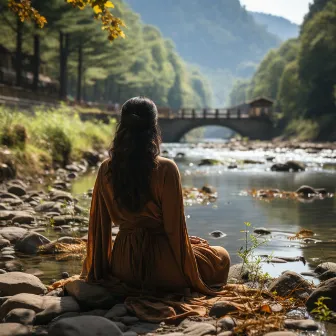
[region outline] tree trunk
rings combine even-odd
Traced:
[[[17,18],[17,25],[16,44],[16,85],[21,87],[22,83],[22,51],[23,31],[23,24],[19,18]]]
[[[69,50],[69,34],[64,34],[60,31],[59,43],[60,41],[60,90],[59,95],[61,100],[66,100],[67,94],[67,61]]]
[[[78,103],[80,103],[82,98],[82,81],[83,63],[83,56],[82,43],[80,42],[78,49],[78,59],[77,78],[77,94],[76,99]]]
[[[34,35],[34,60],[33,79],[33,91],[36,92],[38,91],[39,76],[40,60],[40,42],[39,35],[35,34],[37,35]]]
[[[59,69],[60,73],[59,74],[59,98],[62,99],[63,99],[64,95],[64,55],[64,35],[61,31],[59,34],[59,58],[60,62]]]

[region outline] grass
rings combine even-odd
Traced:
[[[31,114],[12,110],[4,107],[0,107],[0,145],[9,148],[13,155],[13,159],[20,164],[26,163],[44,169],[59,166],[64,166],[74,160],[79,160],[82,156],[83,152],[90,150],[97,150],[107,147],[111,141],[115,128],[115,120],[111,119],[109,124],[104,124],[99,121],[82,121],[78,113],[65,106],[55,109],[38,108]]]
[[[319,135],[320,129],[320,125],[316,121],[304,119],[300,118],[302,119],[295,119],[290,122],[287,126],[285,130],[285,135],[291,138],[301,141],[315,140],[318,135]]]

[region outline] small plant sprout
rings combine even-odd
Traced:
[[[332,317],[332,311],[328,308],[324,302],[326,300],[330,300],[331,298],[321,296],[315,303],[315,304],[317,307],[311,311],[320,322],[324,322],[329,321]]]

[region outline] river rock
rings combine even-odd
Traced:
[[[33,254],[37,253],[40,246],[50,243],[50,240],[42,235],[38,233],[34,232],[29,232],[31,233],[28,233],[19,240],[16,242],[15,249],[23,253],[32,254]]]
[[[5,239],[9,240],[11,243],[15,243],[15,242],[23,237],[27,232],[27,230],[23,228],[17,227],[3,227],[5,228],[0,228],[0,236],[1,236]]]
[[[26,215],[16,215],[16,216],[12,218],[12,223],[25,224],[30,224],[34,222],[35,220],[33,216],[28,214]]]
[[[222,162],[218,160],[214,159],[202,159],[198,165],[199,166],[207,166],[222,165]]]
[[[230,267],[228,278],[229,281],[235,281],[233,280],[244,281],[248,281],[249,277],[249,273],[250,273],[246,264],[240,263],[241,264],[237,264]]]
[[[57,216],[53,217],[53,222],[55,226],[58,226],[65,225],[72,222],[80,223],[85,222],[85,218],[79,216],[63,215],[61,216]]]
[[[23,211],[15,211],[7,210],[3,210],[1,211],[0,212],[0,220],[10,220],[14,218],[15,217],[27,217],[31,216],[31,214],[27,212]],[[21,200],[18,201],[22,202]]]
[[[305,185],[304,185],[300,187],[296,190],[296,193],[306,197],[313,196],[317,194],[316,190],[313,188],[309,186]]]
[[[4,322],[9,323],[19,323],[25,325],[29,325],[33,324],[36,314],[34,310],[22,308],[17,308],[12,310],[8,313],[4,319]]]
[[[336,272],[336,263],[330,262],[326,262],[319,264],[315,269],[315,273],[320,274],[322,274],[327,271],[331,271]]]
[[[16,260],[8,260],[10,261],[6,261],[4,267],[8,272],[20,272],[24,270],[24,266],[23,265],[20,261]]]
[[[72,165],[68,165],[64,168],[68,171],[73,172],[81,172],[82,170],[80,166],[79,168],[79,166],[75,164],[70,164]]]
[[[117,304],[109,310],[105,315],[104,317],[109,319],[113,319],[117,317],[125,316],[127,313],[127,309],[125,305],[123,304]]]
[[[0,199],[15,199],[20,200],[20,199],[17,195],[13,194],[14,193],[0,191]]]
[[[0,292],[2,296],[9,296],[14,295],[19,293],[42,294],[46,293],[46,288],[43,284],[37,277],[33,275],[20,272],[9,272],[11,273],[0,274]]]
[[[286,271],[278,278],[271,282],[268,289],[271,293],[272,292],[276,291],[278,296],[284,297],[291,296],[297,298],[304,299],[308,297],[311,292],[311,284],[307,281],[300,275],[294,272],[290,271]]]
[[[272,332],[264,334],[264,336],[297,336],[297,334],[289,331],[275,331],[277,332]]]
[[[221,231],[217,230],[210,232],[209,235],[212,236],[212,237],[217,239],[226,237],[227,235]]]
[[[79,315],[83,316],[85,315],[94,316],[100,316],[104,317],[104,316],[107,312],[107,310],[103,309],[93,309],[95,310],[91,310],[86,312],[83,312]]]
[[[302,330],[309,331],[314,331],[318,330],[318,326],[315,321],[307,319],[305,320],[298,320],[288,319],[284,321],[284,327],[288,329]]]
[[[61,214],[62,212],[62,208],[63,204],[59,202],[55,202],[49,201],[51,202],[45,202],[35,207],[35,211],[40,212],[48,213],[49,212],[53,212]]]
[[[0,335],[3,336],[30,336],[32,335],[29,327],[22,325],[18,323],[1,323],[0,326]]]
[[[324,300],[324,302],[328,308],[335,312],[336,312],[336,278],[332,278],[322,283],[312,292],[307,301],[306,304],[308,311],[311,311],[317,307],[315,303],[317,302],[320,297],[322,297],[331,298],[329,299]]]
[[[15,178],[16,174],[16,170],[13,164],[9,162],[5,163],[0,163],[0,182],[13,178]]]
[[[30,309],[35,311],[36,315],[35,324],[46,324],[56,317],[64,313],[69,312],[79,312],[80,308],[77,302],[71,297],[65,297],[43,296],[32,294],[22,293],[13,296],[9,298],[4,302],[0,308],[0,321],[12,310],[18,308],[23,308]]]
[[[224,316],[230,313],[237,311],[238,309],[235,305],[228,301],[218,301],[220,302],[216,302],[211,308],[209,312],[209,316],[213,316],[217,318],[223,317]]]
[[[185,335],[192,336],[199,336],[212,335],[216,333],[216,328],[214,325],[207,323],[202,322],[198,322],[191,325],[191,326],[184,330],[183,334]]]
[[[10,246],[10,241],[4,238],[3,239],[0,235],[0,248],[1,248],[5,247]]]
[[[71,193],[70,193],[63,191],[59,190],[55,190],[50,193],[50,197],[51,201],[59,201],[63,202],[64,201],[69,202],[73,202],[74,201],[72,196]]]
[[[211,194],[215,193],[216,191],[214,187],[210,186],[203,186],[201,190],[206,193]]]
[[[98,166],[96,165],[100,162],[100,158],[99,153],[92,151],[87,151],[83,153],[83,158],[88,162],[89,166],[93,167],[94,166]]]
[[[76,298],[80,305],[86,308],[92,308],[90,309],[100,308],[98,309],[110,308],[115,302],[114,298],[108,290],[98,285],[92,285],[80,280],[76,280],[66,284],[65,288],[68,294]]]
[[[319,280],[323,281],[334,278],[336,277],[336,272],[331,270],[329,270],[319,275],[318,278]]]
[[[123,335],[122,331],[118,328],[116,324],[109,320],[105,318],[97,316],[79,316],[77,317],[65,318],[53,323],[49,330],[48,336],[78,336],[76,335],[85,336],[121,336]]]
[[[235,318],[234,320],[231,316],[227,316],[217,321],[217,326],[221,328],[221,330],[232,330],[237,324]]]
[[[302,163],[295,161],[287,161],[287,162],[283,164],[279,163],[272,165],[271,169],[272,171],[285,172],[293,171],[294,172],[305,171],[305,165]]]
[[[20,197],[26,195],[26,190],[22,186],[16,185],[12,185],[6,190],[10,193]]]
[[[254,230],[254,234],[255,233],[259,235],[267,235],[271,234],[271,231],[265,228],[257,228]]]

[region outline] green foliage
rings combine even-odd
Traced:
[[[290,138],[292,137],[296,139],[301,141],[305,141],[313,139],[317,137],[319,133],[320,129],[319,125],[316,121],[301,118],[297,119],[294,119],[290,121],[285,130],[285,134]]]
[[[331,298],[322,296],[322,297],[319,298],[315,304],[317,307],[311,311],[320,322],[326,322],[332,319],[332,315],[333,315],[332,311],[328,308],[324,302],[326,300],[330,300]]]

